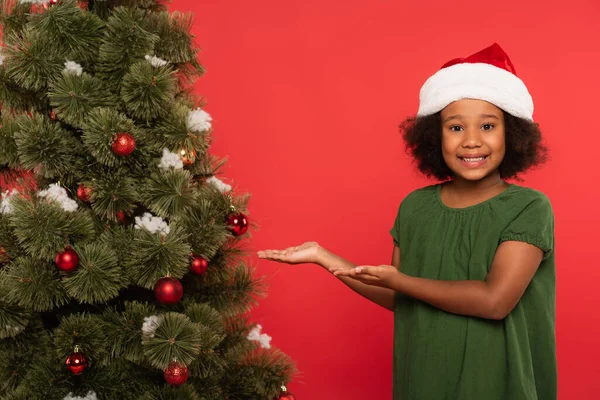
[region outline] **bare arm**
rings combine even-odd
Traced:
[[[385,308],[392,311],[394,310],[394,301],[395,291],[391,289],[369,285],[358,281],[350,277],[344,276],[338,276],[340,280],[355,292],[369,300]],[[329,251],[321,247],[319,249],[318,264],[322,266],[329,271],[340,269],[351,269],[356,267],[356,265]],[[400,248],[394,247],[392,258],[392,265],[399,269],[400,263]]]

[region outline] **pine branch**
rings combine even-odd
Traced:
[[[45,199],[33,198],[29,200],[16,195],[11,201],[13,211],[9,218],[9,222],[20,244],[27,254],[37,259],[53,260],[57,252],[63,250],[68,244],[91,239],[95,233],[91,218],[84,212],[68,212],[53,203],[48,203]]]
[[[202,345],[197,326],[184,315],[170,312],[162,315],[162,321],[152,336],[143,336],[142,342],[145,355],[153,366],[164,370],[174,358],[179,362],[187,365],[193,361],[199,353]]]
[[[76,127],[82,127],[90,112],[97,107],[117,107],[117,100],[109,91],[104,88],[104,83],[100,80],[86,73],[78,76],[64,71],[59,78],[50,85],[48,95],[50,102],[56,113],[61,119]]]
[[[171,66],[153,67],[148,61],[144,60],[133,64],[128,72],[123,79],[121,89],[121,97],[129,114],[130,115],[142,121],[148,121],[167,114],[172,103],[177,89],[177,80],[174,74],[174,70]]]
[[[143,185],[140,189],[140,193],[143,204],[158,216],[165,217],[181,215],[185,215],[195,200],[193,189],[191,186],[191,176],[187,170],[168,170],[153,174],[145,180]]]
[[[126,287],[127,282],[124,278],[124,273],[119,265],[117,257],[113,250],[104,243],[90,243],[74,247],[79,256],[79,267],[62,280],[68,294],[81,303],[85,303],[92,304],[105,302],[117,296],[121,288]]]
[[[12,168],[17,167],[18,159],[17,145],[14,139],[14,133],[19,129],[16,123],[14,123],[14,117],[9,113],[2,113],[0,131],[0,165],[6,165]]]
[[[0,297],[0,339],[4,339],[15,336],[22,332],[27,326],[31,317],[31,312],[21,307],[15,306],[4,301]]]
[[[0,271],[0,288],[5,295],[3,296],[5,301],[18,306],[35,311],[43,311],[50,310],[55,307],[59,307],[67,303],[68,297],[59,279],[59,275],[55,266],[46,262],[34,261],[30,259],[23,258],[19,258]]]
[[[22,167],[26,169],[35,170],[46,178],[51,178],[68,175],[73,171],[74,166],[78,167],[80,160],[79,154],[84,149],[71,133],[61,128],[59,124],[40,114],[34,114],[32,118],[24,116],[18,118],[16,122],[19,130],[14,133],[14,137]]]
[[[142,287],[152,289],[159,278],[170,276],[177,278],[181,278],[188,270],[188,266],[190,257],[190,248],[186,241],[186,235],[183,230],[175,225],[171,225],[169,234],[165,236],[159,233],[154,234],[144,229],[134,231],[134,239],[130,248],[130,253],[123,261],[123,265],[128,272],[131,280],[136,284]]]
[[[99,316],[92,315],[88,313],[75,313],[62,318],[58,327],[54,330],[53,339],[56,354],[59,359],[64,361],[73,352],[76,345],[79,347],[79,351],[83,353],[88,359],[88,363],[92,364],[100,360],[106,356],[107,347],[106,336],[103,327],[102,321]]]
[[[128,174],[124,174],[113,171],[112,173],[108,173],[93,179],[84,183],[86,187],[90,188],[92,192],[91,197],[92,203],[91,207],[95,214],[103,218],[107,218],[111,220],[117,220],[117,213],[120,212],[128,213],[135,208],[139,189],[135,182]]]

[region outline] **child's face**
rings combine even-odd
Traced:
[[[442,149],[444,160],[456,178],[471,181],[478,181],[497,173],[505,153],[505,136],[504,115],[502,110],[490,103],[480,100],[464,99],[452,103],[441,111],[442,129]]]

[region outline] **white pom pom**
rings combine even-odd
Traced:
[[[142,334],[145,336],[150,337],[154,337],[154,334],[159,325],[162,323],[163,318],[162,316],[152,315],[153,316],[146,317],[144,318],[144,322],[142,326]]]
[[[271,347],[270,342],[272,339],[272,337],[266,334],[261,334],[262,326],[258,323],[249,333],[247,337],[248,340],[252,341],[259,342],[262,348],[270,349]]]
[[[0,65],[3,65],[4,63],[5,57],[2,53],[2,51],[0,48]]]
[[[65,67],[64,71],[74,75],[81,76],[83,71],[82,66],[76,62],[68,60],[64,63]]]
[[[231,191],[232,188],[231,185],[226,184],[219,179],[214,176],[213,176],[209,178],[205,181],[211,184],[212,184],[218,188],[221,192],[225,193]]]
[[[89,391],[86,395],[85,397],[74,396],[71,391],[69,394],[62,400],[97,400],[97,396],[95,392],[91,391]]]
[[[167,61],[164,60],[155,56],[146,55],[145,58],[145,59],[149,61],[153,67],[161,67],[167,64]]]
[[[48,3],[50,1],[48,0],[19,0],[20,3],[28,3],[39,4],[43,5]]]
[[[63,210],[71,212],[77,210],[78,206],[76,201],[68,197],[68,195],[65,189],[57,184],[50,184],[48,189],[40,191],[38,194],[39,197],[42,197],[52,201],[58,202]]]
[[[17,194],[19,192],[15,189],[11,189],[13,190],[9,192],[8,190],[1,194],[0,211],[1,214],[8,214],[12,213],[13,209],[13,208],[10,202],[11,198]]]
[[[170,228],[166,222],[162,218],[154,216],[149,213],[144,213],[143,217],[135,217],[136,222],[135,227],[136,229],[140,229],[144,228],[152,233],[160,233],[166,235],[170,232]]]
[[[186,120],[187,126],[191,131],[200,132],[205,131],[211,128],[211,124],[212,118],[208,113],[198,107],[197,109],[189,112]]]
[[[170,168],[179,169],[183,169],[183,163],[180,156],[176,153],[171,153],[167,148],[163,148],[163,155],[159,164],[159,168],[166,170]]]

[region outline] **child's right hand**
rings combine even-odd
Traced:
[[[284,263],[291,264],[314,263],[319,265],[319,257],[322,250],[318,243],[313,241],[314,242],[307,242],[301,245],[287,248],[283,250],[268,250],[258,251],[257,255],[260,258]]]

